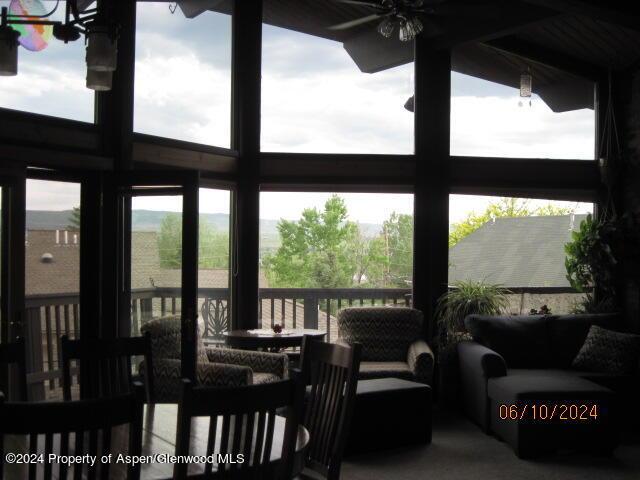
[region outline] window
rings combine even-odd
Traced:
[[[533,158],[580,159],[594,159],[595,151],[595,115],[593,110],[587,108],[555,114],[545,100],[534,94],[531,100],[520,98],[518,89],[508,87],[458,73],[452,72],[451,133],[451,154],[461,156],[516,157]]]
[[[132,196],[131,235],[131,298],[132,306],[131,331],[132,335],[139,335],[142,324],[151,319],[163,316],[180,314],[182,293],[182,196],[160,196]]]
[[[175,6],[166,2],[139,2],[137,8],[137,30],[134,128],[137,132],[226,148],[230,147],[231,65],[231,16],[205,10],[193,18],[186,18],[180,3],[173,14],[170,9]]]
[[[563,202],[534,199],[490,197],[462,195],[450,195],[449,286],[455,286],[460,282],[471,282],[478,284],[498,285],[508,290],[508,314],[528,314],[532,310],[540,311],[545,306],[554,314],[568,313],[584,298],[571,288],[566,278],[564,245],[571,240],[571,234],[594,208],[590,203]]]
[[[30,345],[41,345],[42,351],[34,354],[33,358],[40,358],[41,362],[35,366],[36,370],[46,372],[58,370],[58,351],[59,339],[63,334],[73,338],[80,338],[79,310],[80,248],[80,185],[76,183],[28,179],[26,186],[25,278],[25,304],[28,334],[38,338],[31,338]],[[45,381],[35,395],[41,395],[43,399],[62,399],[61,380],[53,379]]]
[[[229,274],[230,268],[230,213],[231,191],[208,188],[200,188],[199,193],[199,244],[198,295],[199,317],[204,323],[204,337],[208,342],[223,341],[223,332],[230,330]]]
[[[261,150],[283,152],[413,154],[413,115],[404,108],[404,104],[413,93],[413,63],[371,74],[362,72],[340,42],[263,24],[262,96],[262,125]]]
[[[326,331],[330,340],[335,341],[337,337],[335,317],[339,308],[351,305],[404,304],[411,291],[413,256],[413,195],[402,194],[320,193],[266,192],[261,194],[260,225],[260,316],[263,328],[270,328],[275,322],[289,328],[318,328]]]
[[[54,38],[52,34],[52,27],[44,27],[44,36],[36,35],[39,41],[44,39],[44,43],[38,43],[38,48],[45,47],[38,51],[31,51],[23,46],[19,46],[18,76],[0,78],[0,107],[87,122],[94,122],[94,92],[86,88],[85,44],[83,38],[67,44]],[[63,20],[67,2],[61,1],[51,20]],[[43,2],[44,8],[50,11],[55,6],[55,2]],[[7,0],[0,0],[0,7],[7,7],[12,3]]]

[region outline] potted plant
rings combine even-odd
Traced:
[[[614,220],[596,220],[589,214],[585,220],[581,223],[579,229],[573,232],[571,241],[565,245],[565,266],[567,273],[566,277],[572,287],[578,292],[585,294],[584,298],[575,306],[574,313],[598,313],[615,311],[617,303],[616,281],[619,262],[617,258],[624,244],[618,223]]]
[[[439,298],[435,313],[438,329],[438,343],[437,347],[439,371],[438,377],[441,396],[445,401],[455,399],[457,395],[459,378],[458,371],[457,343],[470,337],[464,326],[465,317],[472,314],[491,315],[501,315],[507,310],[509,303],[507,295],[511,292],[499,285],[491,284],[481,281],[468,280],[456,282]]]

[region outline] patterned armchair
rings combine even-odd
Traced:
[[[405,307],[354,307],[342,309],[338,314],[338,341],[347,343],[358,342],[362,344],[362,353],[359,376],[362,379],[393,377],[431,384],[433,375],[434,355],[430,347],[423,339],[423,315],[421,311]]]
[[[288,357],[284,354],[246,351],[223,348],[214,348],[206,349],[199,333],[197,352],[197,380],[200,384],[209,386],[234,387],[276,381],[288,377]],[[181,324],[179,316],[168,316],[151,320],[142,325],[141,334],[150,333],[153,359],[154,391],[154,401],[160,403],[175,402],[179,400],[181,388],[180,333]]]

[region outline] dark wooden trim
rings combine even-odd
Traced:
[[[451,156],[449,163],[449,172],[451,189],[456,190],[480,188],[488,191],[505,189],[559,192],[595,192],[599,187],[599,173],[597,162],[593,160],[575,160],[475,157]]]
[[[199,238],[198,234],[199,222],[198,210],[199,206],[199,180],[197,172],[192,172],[191,180],[184,185],[183,202],[182,256],[182,277],[181,294],[182,298],[181,315],[181,373],[183,378],[187,378],[195,382],[196,376],[197,343],[198,327],[198,264]]]
[[[351,183],[368,182],[397,183],[399,179],[412,179],[415,175],[415,160],[413,155],[320,154],[274,153],[262,153],[260,166],[261,174],[261,181],[276,181],[280,179],[305,179],[318,183],[317,178],[346,177],[357,178],[358,182],[351,181]]]
[[[606,77],[606,70],[601,67],[560,51],[526,41],[521,39],[514,35],[510,35],[504,37],[487,40],[483,44],[493,49],[509,54],[515,55],[526,60],[551,67],[556,69],[597,82]]]
[[[104,320],[101,315],[102,271],[101,247],[102,243],[102,182],[99,174],[89,175],[81,182],[80,246],[80,331],[83,338],[97,338],[100,333],[100,326]]]
[[[110,16],[120,25],[120,30],[118,42],[118,58],[117,68],[114,72],[112,90],[107,92],[100,92],[96,94],[96,120],[102,137],[101,148],[107,155],[114,157],[116,170],[130,170],[132,166],[132,156],[134,109],[136,26],[136,0],[121,0],[117,2],[99,2],[98,8],[105,11]]]
[[[16,145],[5,143],[0,144],[0,158],[1,158],[21,163],[26,166],[35,167],[65,169],[104,170],[111,169],[113,165],[112,158],[104,156],[62,149],[48,145],[42,146],[32,146]]]
[[[413,178],[399,179],[395,180],[386,178],[366,178],[357,183],[355,178],[344,179],[332,177],[315,177],[311,180],[305,177],[294,178],[274,178],[264,177],[261,179],[260,192],[335,192],[358,193],[413,193],[414,189]]]
[[[238,178],[233,215],[235,246],[232,256],[231,321],[233,328],[256,328],[258,324],[259,226],[259,194],[261,91],[262,31],[262,0],[244,0],[234,2],[232,22],[232,148],[239,151]]]
[[[448,279],[448,246],[450,133],[451,69],[451,50],[433,50],[428,39],[419,36],[415,42],[415,141],[416,163],[414,213],[414,240],[413,303],[414,307],[423,311],[426,323],[426,335],[430,338],[435,332],[434,312],[438,298],[446,292]]]

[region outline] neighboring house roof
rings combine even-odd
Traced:
[[[78,232],[70,232],[50,230],[29,230],[25,238],[25,295],[34,295],[56,293],[79,293],[79,251],[80,237]]]
[[[484,281],[513,288],[524,287],[570,287],[566,278],[564,245],[570,241],[572,231],[577,229],[587,215],[565,215],[563,216],[541,216],[506,218],[498,218],[487,223],[471,234],[464,238],[449,250],[449,283],[464,280]]]

